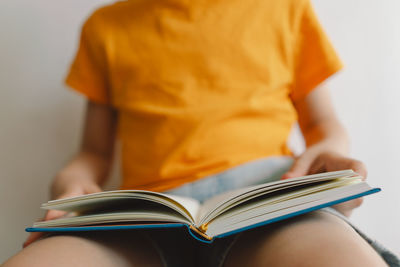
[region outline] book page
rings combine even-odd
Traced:
[[[360,182],[340,187],[340,186],[325,190],[310,192],[303,192],[306,194],[292,198],[289,196],[288,198],[264,203],[261,199],[254,202],[245,203],[232,210],[229,211],[221,217],[215,218],[208,226],[207,235],[212,236],[216,236],[233,231],[282,216],[311,208],[320,205],[348,197],[366,192],[373,189],[364,182]]]
[[[206,201],[200,209],[198,225],[200,225],[211,219],[230,207],[259,196],[288,188],[305,184],[331,180],[339,178],[354,177],[358,176],[351,170],[343,170],[345,171],[340,171],[317,174],[272,182],[254,186],[231,191],[218,195]]]
[[[178,214],[174,214],[169,212],[165,210],[160,210],[157,212],[146,210],[136,210],[132,211],[120,211],[105,213],[95,214],[91,214],[76,216],[68,216],[52,220],[36,222],[33,225],[33,227],[65,227],[88,226],[110,224],[116,224],[127,223],[131,224],[136,222],[145,223],[147,222],[152,223],[158,222],[177,223],[187,223],[187,220]]]
[[[195,199],[186,197],[179,196],[168,194],[163,194],[165,195],[179,203],[190,213],[193,219],[194,219],[197,217],[200,210],[201,205],[199,201]]]
[[[232,218],[236,217],[237,219],[250,218],[253,211],[262,209],[263,212],[267,212],[271,209],[276,209],[276,204],[281,203],[286,207],[297,204],[301,201],[301,197],[309,195],[319,196],[317,193],[328,191],[329,194],[334,194],[336,193],[335,189],[345,187],[350,190],[354,184],[358,189],[362,183],[361,179],[339,179],[305,187],[300,189],[290,190],[290,189],[285,192],[281,192],[274,194],[266,195],[243,203],[225,211],[214,219],[211,223],[213,224],[217,221],[224,221],[225,224],[229,220],[232,224]]]
[[[193,224],[200,205],[198,201],[194,199],[184,197],[168,195],[160,193],[140,190],[117,190],[115,191],[106,191],[97,193],[50,201],[42,205],[42,208],[47,209],[63,210],[69,212],[86,213],[96,211],[100,212],[105,210],[110,211],[114,210],[129,209],[134,210],[141,205],[147,205],[146,202],[149,202],[167,207],[173,212],[174,211],[181,215],[188,220],[189,223]],[[140,204],[141,201],[144,204]]]

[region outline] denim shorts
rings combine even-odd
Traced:
[[[240,188],[278,180],[290,168],[293,163],[293,159],[289,157],[270,157],[243,164],[218,174],[210,176],[194,182],[186,184],[172,190],[167,191],[164,193],[190,197],[194,198],[202,202],[218,194],[223,192]],[[214,240],[211,244],[203,243],[196,240],[190,236],[186,228],[182,228],[169,231],[165,231],[157,229],[147,231],[146,234],[157,250],[161,258],[164,265],[168,267],[173,266],[222,266],[230,249],[238,238],[240,234]],[[356,227],[344,216],[332,208],[326,208],[322,211],[328,212],[337,216],[345,221],[380,254],[389,266],[400,267],[400,259],[394,254],[378,243],[367,236]]]

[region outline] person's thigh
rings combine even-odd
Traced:
[[[16,266],[20,267],[27,266],[38,266],[42,267],[51,266],[56,266],[60,267],[65,266],[162,266],[159,255],[150,242],[146,237],[138,232],[94,232],[90,233],[69,235],[58,235],[45,238],[35,242],[4,263],[4,267],[9,267]]]
[[[224,266],[305,266],[309,267],[316,266],[386,266],[383,260],[373,249],[370,245],[366,242],[345,222],[333,215],[322,211],[315,212],[293,218],[289,220],[244,233],[235,244],[228,255]]]

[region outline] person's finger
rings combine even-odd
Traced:
[[[300,156],[301,157],[296,158],[292,166],[289,170],[289,171],[282,175],[281,179],[287,179],[306,175],[314,159],[311,154],[305,153]]]
[[[44,218],[45,221],[50,220],[56,219],[61,217],[65,215],[66,213],[65,211],[51,210],[47,212]]]
[[[54,210],[50,210],[50,212],[49,210],[41,221],[45,220],[44,221],[56,219],[61,217],[65,215],[67,213],[63,211]],[[27,247],[28,246],[39,239],[43,236],[43,233],[41,232],[32,232],[23,244],[23,248]]]
[[[365,164],[360,161],[356,160],[352,160],[352,161],[349,167],[354,171],[359,174],[359,175],[363,177],[363,179],[364,181],[367,177],[367,169],[365,165]]]
[[[66,198],[73,197],[81,195],[85,193],[85,190],[82,188],[75,188],[72,190],[70,190],[61,195],[57,197],[57,199],[61,199]],[[42,220],[53,220],[61,217],[65,215],[66,213],[65,211],[51,210],[49,210],[46,214]],[[29,235],[27,239],[23,244],[23,248],[24,248],[28,246],[39,239],[43,236],[43,232],[34,232]],[[100,192],[101,190],[100,186],[94,185],[87,190],[89,193]]]
[[[357,173],[365,179],[367,176],[367,170],[365,164],[360,161],[354,159],[348,158],[342,158],[340,159],[336,159],[334,169],[335,167],[335,170],[351,169],[355,172]]]
[[[351,169],[357,173],[365,179],[366,179],[367,175],[367,169],[365,165],[361,161],[350,158],[344,157],[337,155],[322,155],[324,156],[320,159],[325,162],[326,170],[327,171],[335,171],[340,170]]]
[[[329,171],[327,167],[327,164],[331,163],[335,164],[337,162],[334,160],[332,160],[331,155],[328,155],[322,154],[318,156],[317,156],[310,166],[309,171],[308,169],[308,174],[313,175],[311,174],[316,174]],[[333,167],[332,170],[338,170],[337,167]]]

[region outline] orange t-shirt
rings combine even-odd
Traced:
[[[216,173],[245,162],[272,155],[286,155],[291,154],[286,145],[289,132],[297,117],[292,101],[303,98],[317,85],[341,68],[341,64],[316,18],[309,0],[137,0],[117,2],[96,11],[84,24],[81,35],[80,46],[67,78],[67,84],[93,101],[111,105],[119,111],[119,136],[122,147],[123,190],[129,188],[162,191]]]

